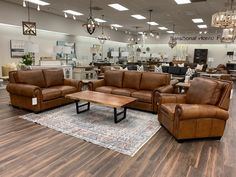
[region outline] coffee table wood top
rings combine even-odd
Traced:
[[[75,93],[66,95],[65,97],[69,99],[76,100],[81,100],[94,103],[100,104],[111,107],[115,108],[119,108],[124,106],[132,102],[136,101],[136,98],[129,97],[125,96],[122,96],[105,93],[90,91],[83,91]]]

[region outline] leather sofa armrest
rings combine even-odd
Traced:
[[[158,101],[159,105],[167,103],[186,103],[186,95],[184,94],[172,94],[164,93],[160,93],[158,99]]]
[[[98,80],[89,82],[88,85],[88,89],[92,91],[96,90],[96,88],[103,86],[105,86],[105,81],[103,78],[102,80]]]
[[[24,84],[13,83],[9,83],[7,86],[7,91],[12,94],[24,96],[29,97],[37,97],[42,94],[40,87],[32,85]]]
[[[80,81],[73,79],[64,79],[64,85],[67,85],[71,86],[76,87],[78,91],[81,91],[82,89],[83,84],[82,81]]]
[[[192,119],[207,118],[214,118],[219,119],[226,120],[229,118],[229,114],[228,111],[225,110],[213,105],[205,105],[191,104],[178,104],[175,111],[177,116],[180,120]]]
[[[163,86],[158,88],[154,90],[155,92],[166,93],[174,93],[174,87],[171,85],[165,85],[167,86]]]

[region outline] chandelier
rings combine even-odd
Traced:
[[[100,44],[104,44],[106,42],[104,41],[110,40],[110,37],[107,37],[104,33],[104,26],[102,23],[102,34],[96,38],[99,40]],[[104,19],[104,15],[102,15],[102,21]]]
[[[171,36],[169,42],[168,43],[169,47],[173,49],[177,44],[177,39],[174,37],[174,32],[173,34],[173,36]],[[173,25],[173,33],[175,28],[175,25]]]
[[[233,4],[234,0],[231,0],[231,3],[230,10],[228,10],[224,12],[220,12],[213,14],[212,19],[212,26],[214,27],[223,28],[223,30],[221,40],[222,43],[233,43],[236,37],[235,28],[236,30],[236,13],[233,9]]]
[[[149,26],[148,33],[149,37],[154,38],[155,37],[157,39],[161,38],[160,37],[159,33],[155,31],[151,31],[151,25],[159,25],[155,22],[152,22],[152,11],[154,10],[149,10],[149,23],[148,21]]]
[[[228,28],[230,29],[227,28],[225,29],[223,29],[222,37],[221,38],[221,42],[226,43],[233,43],[236,37],[235,30],[235,28]]]
[[[223,28],[232,28],[236,27],[236,13],[233,9],[233,4],[234,0],[231,0],[231,5],[230,10],[229,10],[222,12],[218,12],[212,15],[212,24],[210,24],[214,27]]]
[[[86,27],[87,31],[90,35],[92,35],[97,27],[99,26],[92,16],[92,0],[90,0],[90,12],[88,20],[87,18],[87,23],[82,26]]]
[[[128,38],[128,42],[129,41],[132,43],[137,44],[141,41],[141,37],[138,36],[141,34],[138,33],[138,29],[142,27],[135,26],[137,27],[135,27],[136,31],[135,29],[135,35],[132,37]],[[144,36],[143,32],[142,34],[142,38]]]

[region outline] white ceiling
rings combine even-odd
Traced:
[[[124,30],[135,31],[136,26],[142,27],[138,31],[144,31],[148,29],[147,21],[148,21],[149,14],[148,10],[153,9],[152,20],[160,24],[159,26],[165,26],[171,30],[173,24],[176,24],[176,31],[189,33],[201,31],[197,27],[197,25],[192,22],[191,18],[203,18],[205,24],[209,26],[208,30],[212,32],[216,31],[218,29],[210,27],[211,23],[211,16],[216,12],[221,10],[225,10],[227,0],[208,0],[205,2],[199,2],[183,5],[177,5],[174,0],[93,0],[93,6],[99,7],[103,9],[99,11],[93,11],[93,16],[97,18],[101,18],[101,15],[105,15],[104,19],[107,20],[106,26],[107,25],[115,23],[125,26],[121,29]],[[89,14],[89,0],[43,0],[52,4],[49,6],[41,7],[41,10],[44,11],[63,16],[62,10],[69,9],[74,10],[86,14],[77,18],[80,20],[85,21]],[[131,10],[120,12],[108,6],[107,5],[113,3],[119,3]],[[133,14],[140,14],[148,18],[145,20],[137,20],[130,16]],[[6,1],[16,3],[22,6],[22,0],[4,0]],[[158,30],[157,26],[152,26],[152,30]],[[32,4],[32,7],[36,8],[36,6]]]

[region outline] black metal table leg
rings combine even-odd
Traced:
[[[127,109],[125,106],[124,110],[118,113],[117,110],[117,108],[114,108],[114,122],[117,123],[118,123],[126,118],[126,115]],[[122,115],[123,115],[122,118],[118,119],[118,116]]]
[[[79,114],[90,110],[90,102],[89,102],[79,105],[79,101],[74,102],[76,103],[76,108],[77,114]],[[79,108],[87,106],[87,108],[80,111],[80,109]]]

